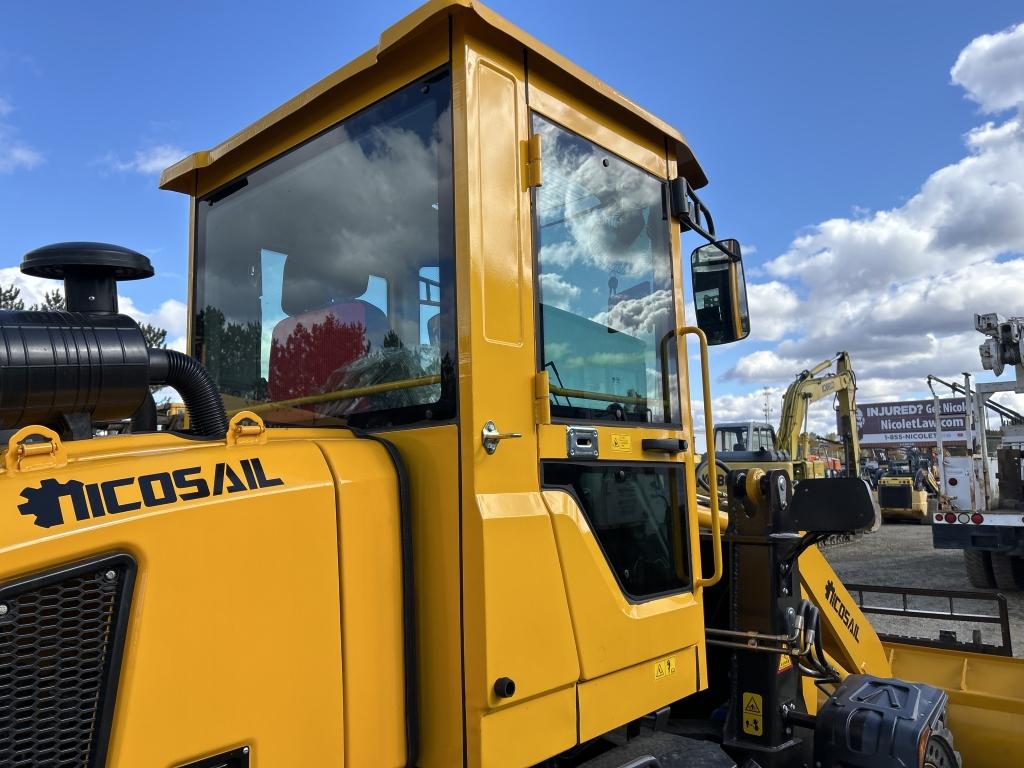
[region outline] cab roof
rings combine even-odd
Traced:
[[[474,14],[485,23],[577,80],[582,87],[628,112],[665,136],[675,147],[679,163],[679,171],[696,189],[705,186],[707,178],[683,134],[485,6],[474,0],[431,0],[382,32],[376,46],[215,147],[193,153],[164,170],[160,180],[160,188],[190,194],[195,190],[195,177],[199,170],[208,168],[252,139],[303,109],[346,80],[373,67],[387,50],[414,36],[424,27],[456,10]]]

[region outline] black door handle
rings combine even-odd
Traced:
[[[662,453],[675,454],[687,450],[688,445],[686,440],[680,439],[660,439],[646,438],[642,440],[641,446],[643,451],[662,452]]]

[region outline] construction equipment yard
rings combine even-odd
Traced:
[[[961,552],[957,550],[942,550],[933,548],[931,526],[889,521],[874,533],[863,535],[851,541],[823,548],[826,557],[844,583],[883,584],[899,587],[960,590],[984,593],[970,586],[964,568]],[[1024,592],[1005,590],[1014,657],[1024,658]],[[934,635],[935,628],[928,629],[923,622],[888,616],[872,616],[872,625],[880,632],[897,632],[908,635],[929,632]],[[912,607],[922,610],[948,607],[941,598],[920,598]],[[968,639],[973,625],[954,622],[942,622],[942,628],[956,630],[960,639]],[[974,602],[957,599],[953,602],[956,610],[970,613],[980,609]],[[982,628],[984,643],[998,642],[998,629],[994,626]]]

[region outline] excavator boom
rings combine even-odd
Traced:
[[[836,397],[840,435],[844,444],[846,470],[849,476],[856,476],[859,472],[859,445],[855,424],[855,404],[856,378],[848,352],[841,352],[834,356],[801,373],[784,394],[782,411],[777,435],[779,448],[788,451],[792,460],[807,460],[808,452],[806,423],[809,405],[831,395]],[[835,364],[835,372],[819,375]]]

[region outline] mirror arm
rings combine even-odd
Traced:
[[[690,230],[695,232],[704,238],[710,243],[715,241],[715,237],[713,230],[710,232],[706,231],[696,223],[688,222],[685,226]]]
[[[710,241],[714,241],[716,238],[714,222],[709,209],[691,188],[689,194],[691,198],[696,204],[696,210],[698,214],[697,218],[699,223],[700,212],[702,212],[707,222],[707,232],[700,230],[694,230]]]
[[[684,229],[692,229],[711,243],[716,239],[714,222],[709,209],[691,187],[684,177],[679,176],[669,182],[669,194],[672,214]],[[701,222],[702,216],[707,221],[707,230],[702,226]]]

